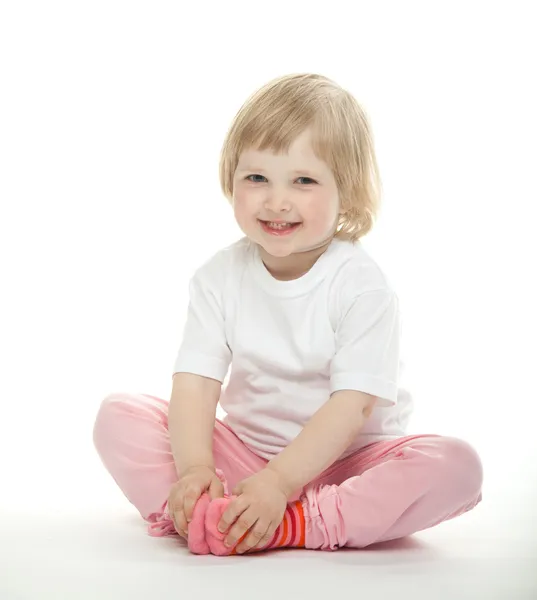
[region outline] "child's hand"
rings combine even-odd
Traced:
[[[266,469],[242,481],[233,489],[233,494],[237,496],[229,505],[223,514],[218,526],[219,531],[223,533],[231,527],[225,539],[225,544],[231,548],[249,531],[248,535],[237,547],[236,551],[241,554],[253,548],[265,546],[272,538],[276,530],[283,520],[288,500],[277,472]]]
[[[207,466],[191,467],[185,471],[180,479],[171,488],[168,501],[169,511],[174,523],[177,533],[186,540],[188,536],[188,523],[190,522],[195,505],[202,494],[207,491],[212,499],[221,498],[225,495],[223,485],[214,470]]]

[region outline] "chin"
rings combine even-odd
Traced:
[[[286,247],[272,247],[271,245],[265,244],[258,242],[261,247],[270,255],[276,258],[283,258],[287,257],[296,252],[294,248],[290,247],[284,248]]]

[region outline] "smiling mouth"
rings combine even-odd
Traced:
[[[301,224],[298,222],[279,222],[259,220],[263,225],[268,228],[277,231],[281,231],[295,228],[297,226]]]
[[[262,229],[264,233],[275,238],[280,238],[292,236],[295,231],[299,230],[303,223],[300,222],[279,222],[258,220]]]

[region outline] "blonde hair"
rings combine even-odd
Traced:
[[[380,207],[381,183],[375,152],[372,131],[366,114],[353,95],[328,78],[318,74],[304,73],[287,75],[272,80],[251,95],[237,113],[227,133],[221,152],[219,170],[221,189],[231,203],[233,196],[233,178],[241,153],[248,148],[263,150],[269,149],[276,153],[288,152],[289,147],[299,134],[311,126],[313,130],[312,145],[315,154],[331,168],[337,184],[343,213],[340,218],[335,236],[341,239],[356,241],[371,229]]]

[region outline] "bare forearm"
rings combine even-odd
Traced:
[[[358,434],[373,407],[374,397],[367,394],[351,391],[342,391],[334,394],[313,416],[294,441],[277,456],[268,463],[267,468],[276,471],[284,483],[289,497],[319,475],[336,460],[350,445]]]
[[[193,375],[180,373],[175,375],[173,389],[169,407],[168,424],[171,447],[178,476],[190,467],[203,465],[214,468],[213,451],[213,432],[220,388],[220,383]]]

